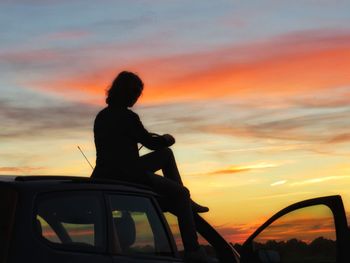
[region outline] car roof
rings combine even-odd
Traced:
[[[46,175],[29,175],[25,176],[9,175],[0,175],[0,184],[9,184],[21,189],[27,190],[31,189],[38,192],[56,190],[68,190],[77,189],[81,190],[85,189],[102,190],[117,190],[130,192],[145,193],[155,195],[155,193],[153,193],[151,188],[146,186],[122,181],[103,179],[93,179],[89,177],[79,176]]]

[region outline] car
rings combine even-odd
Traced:
[[[131,263],[142,262],[182,262],[181,239],[174,229],[173,223],[167,214],[167,201],[162,197],[157,195],[148,188],[139,185],[107,180],[95,180],[88,178],[68,176],[0,176],[0,205],[1,209],[0,226],[0,262],[18,263],[23,262],[58,262],[110,263],[127,262]],[[228,243],[205,219],[195,213],[196,228],[202,239],[206,241],[204,247],[214,262],[246,263],[251,262],[350,262],[349,252],[349,235],[343,203],[340,196],[328,196],[304,201],[290,206],[277,213],[258,229],[241,245]],[[284,242],[279,235],[284,233],[286,223],[289,228],[289,234],[298,233],[294,224],[313,222],[313,218],[301,221],[294,214],[301,211],[302,218],[304,209],[310,209],[322,223],[311,225],[310,233],[322,234],[316,242],[305,243],[302,235]],[[323,206],[331,211],[331,218],[324,219],[317,207]],[[334,229],[329,228],[332,217],[334,220]],[[329,227],[322,232],[320,227]],[[283,235],[281,236],[290,239],[290,235]],[[291,215],[292,221],[285,220]]]

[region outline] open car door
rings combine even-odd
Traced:
[[[346,216],[342,200],[340,196],[328,196],[302,201],[289,206],[278,212],[252,234],[241,247],[240,251],[242,263],[314,263],[329,263],[334,262],[341,263],[350,262],[350,253],[349,230],[347,224]]]

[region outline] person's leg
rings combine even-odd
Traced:
[[[173,181],[158,175],[148,174],[150,183],[153,190],[160,195],[165,196],[171,206],[171,211],[177,216],[180,230],[185,250],[190,252],[198,250],[199,247],[193,215],[191,204],[190,195],[188,189],[181,185]]]
[[[158,175],[152,174],[148,174],[150,184],[154,191],[160,195],[164,195],[172,207],[172,212],[177,216],[179,224],[180,232],[183,241],[185,252],[185,262],[210,263],[214,262],[207,256],[205,251],[199,244],[192,210],[190,197],[188,189],[181,185],[168,179]]]
[[[164,149],[157,150],[144,155],[140,157],[140,163],[142,167],[145,171],[149,171],[153,173],[159,170],[162,170],[164,177],[183,185],[180,174],[178,170],[174,155],[170,148],[162,148]]]

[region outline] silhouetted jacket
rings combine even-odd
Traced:
[[[129,181],[134,182],[144,182],[145,178],[145,173],[138,165],[139,156],[138,143],[139,143],[152,150],[160,149],[170,145],[164,137],[153,137],[144,127],[138,115],[127,108],[108,106],[98,113],[95,120],[94,127],[94,137],[96,149],[96,166],[91,177],[98,178],[104,178]]]

